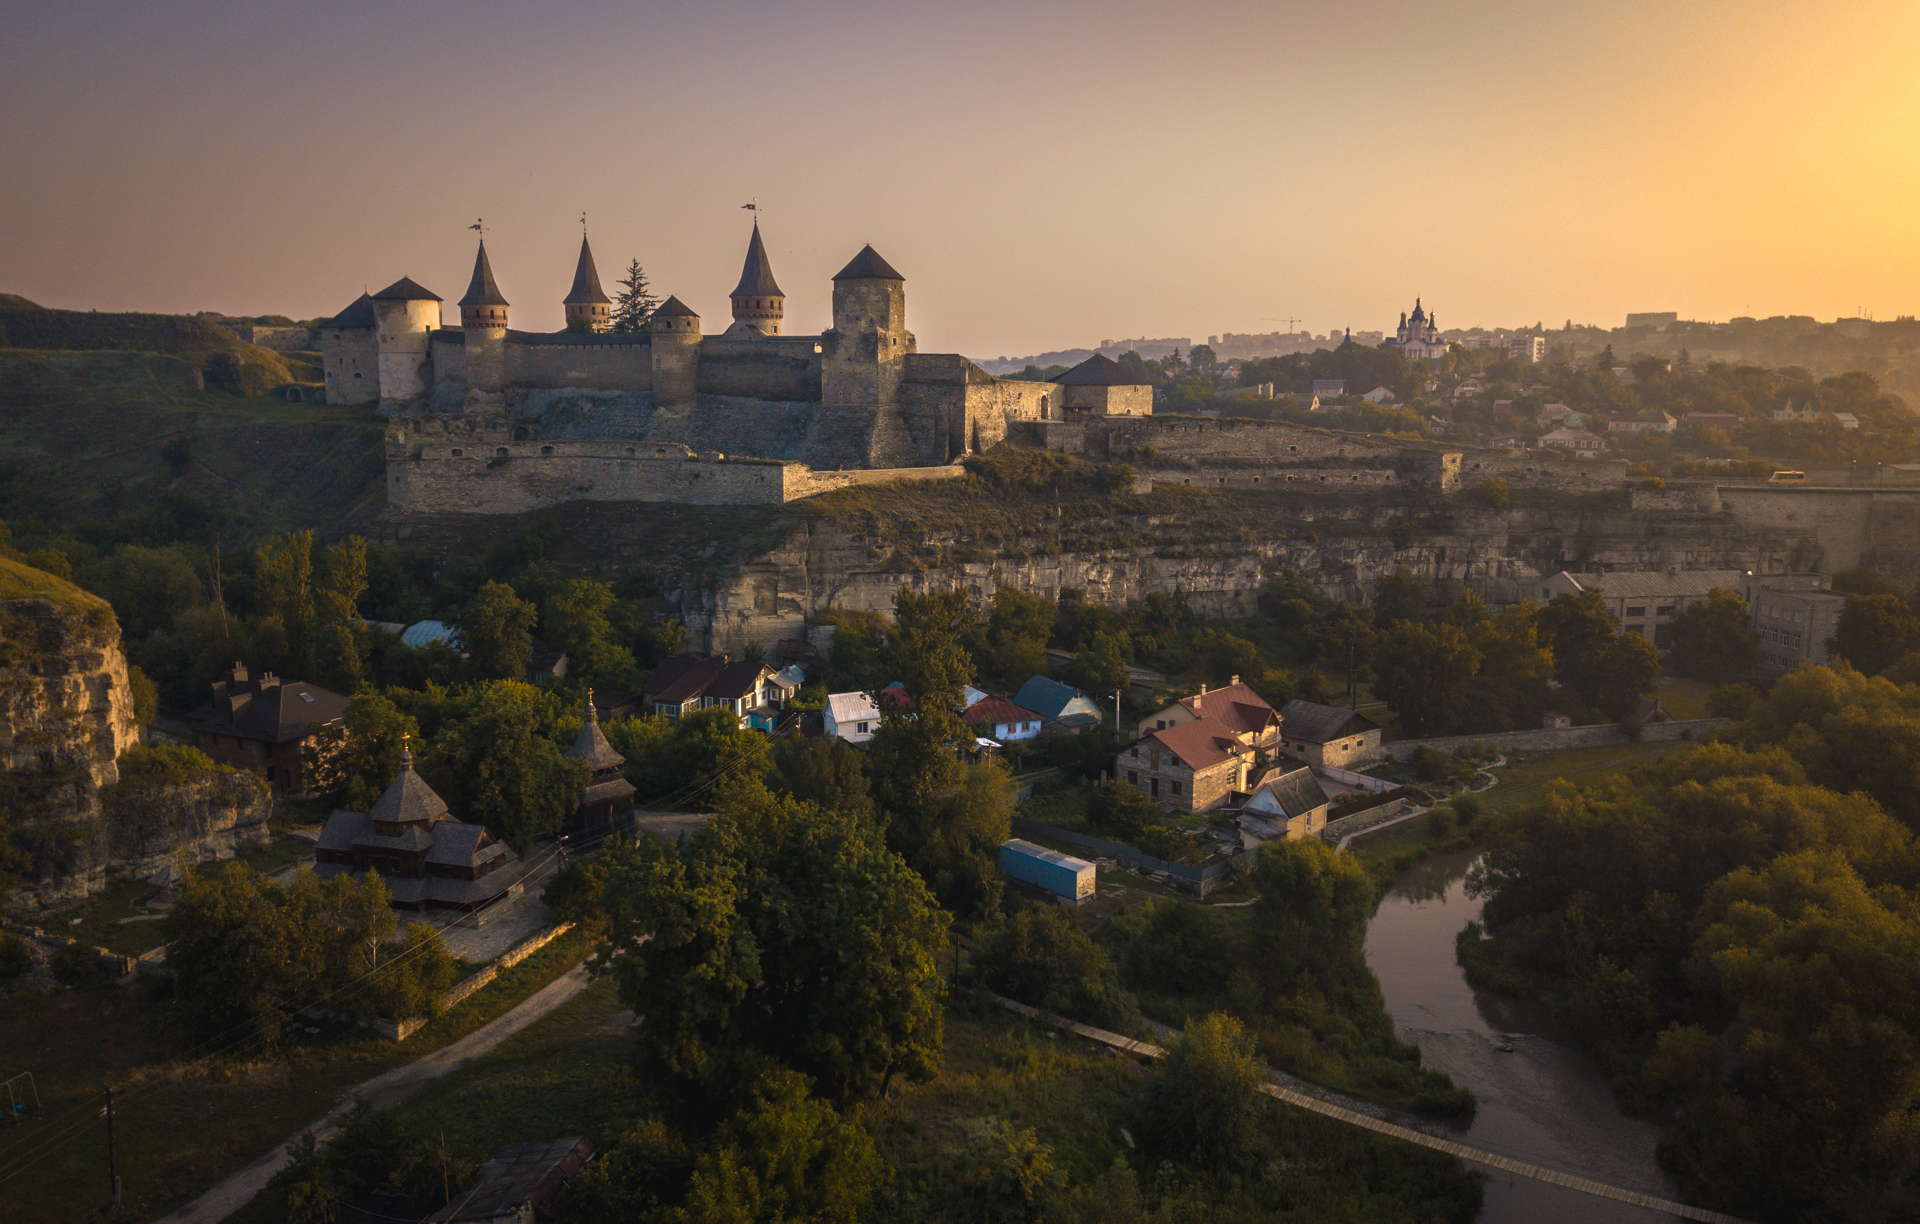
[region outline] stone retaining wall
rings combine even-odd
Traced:
[[[1633,742],[1620,724],[1599,724],[1585,726],[1391,741],[1382,745],[1383,751],[1392,759],[1405,761],[1424,747],[1445,752],[1455,752],[1470,745],[1483,745],[1498,752],[1537,751],[1603,746]],[[1723,717],[1648,723],[1641,727],[1638,739],[1645,741],[1673,741],[1687,739],[1703,739],[1712,731],[1728,723]]]
[[[451,987],[440,997],[438,1011],[443,1012],[454,1007],[493,982],[501,972],[521,962],[573,928],[573,922],[563,922],[536,933],[510,948],[495,960]],[[389,1039],[398,1042],[408,1039],[428,1023],[432,1017],[410,1017],[399,1020],[382,1019],[371,1022],[371,1026]]]

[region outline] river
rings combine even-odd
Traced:
[[[1482,903],[1467,896],[1463,880],[1475,854],[1467,852],[1431,858],[1398,878],[1368,927],[1365,956],[1381,987],[1388,1012],[1402,1038],[1419,1045],[1424,1062],[1473,1092],[1479,1104],[1473,1123],[1456,1134],[1461,1143],[1670,1199],[1680,1197],[1655,1162],[1656,1126],[1621,1114],[1599,1067],[1580,1051],[1547,1035],[1552,1027],[1536,1007],[1472,989],[1455,959],[1455,938],[1466,923],[1479,917]],[[1641,1224],[1675,1217],[1488,1170],[1481,1224]],[[1500,1043],[1511,1040],[1512,1052],[1500,1052]]]

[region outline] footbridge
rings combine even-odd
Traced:
[[[1342,1106],[1272,1082],[1261,1084],[1261,1091],[1281,1102],[1342,1123],[1416,1145],[1506,1173],[1689,1220],[1718,1224],[1751,1224],[1739,1217],[1685,1204],[1486,1151]],[[1135,1057],[1154,1060],[1165,1056],[1166,1049],[1084,1024],[996,995],[998,1002],[1012,1012]]]

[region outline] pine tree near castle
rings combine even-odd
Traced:
[[[647,278],[639,261],[635,259],[630,261],[625,276],[621,279],[611,315],[610,330],[617,333],[632,333],[644,330],[651,315],[660,304],[660,300],[651,293]]]

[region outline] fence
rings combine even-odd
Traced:
[[[1164,874],[1174,886],[1204,898],[1230,881],[1234,865],[1246,852],[1212,860],[1200,867],[1169,861],[1147,854],[1132,846],[1017,816],[1012,822],[1014,831],[1024,836],[1034,835],[1058,841],[1116,861],[1138,871]]]
[[[1342,768],[1330,766],[1314,766],[1314,772],[1331,780],[1357,789],[1375,793],[1383,793],[1397,788],[1400,784],[1370,775]]]
[[[1583,726],[1392,741],[1382,744],[1383,751],[1396,760],[1406,760],[1423,748],[1452,753],[1470,745],[1482,745],[1496,752],[1537,751],[1571,748],[1605,746],[1633,742],[1620,723]],[[1723,717],[1646,723],[1639,729],[1638,739],[1648,741],[1667,741],[1702,737],[1728,722]]]
[[[437,1010],[441,1012],[451,1009],[494,981],[501,972],[519,963],[573,928],[572,922],[561,922],[531,936],[510,948],[496,959],[451,987],[441,996]],[[397,1042],[406,1040],[428,1023],[431,1017],[409,1017],[400,1020],[380,1019],[371,1022],[371,1026],[388,1038]]]

